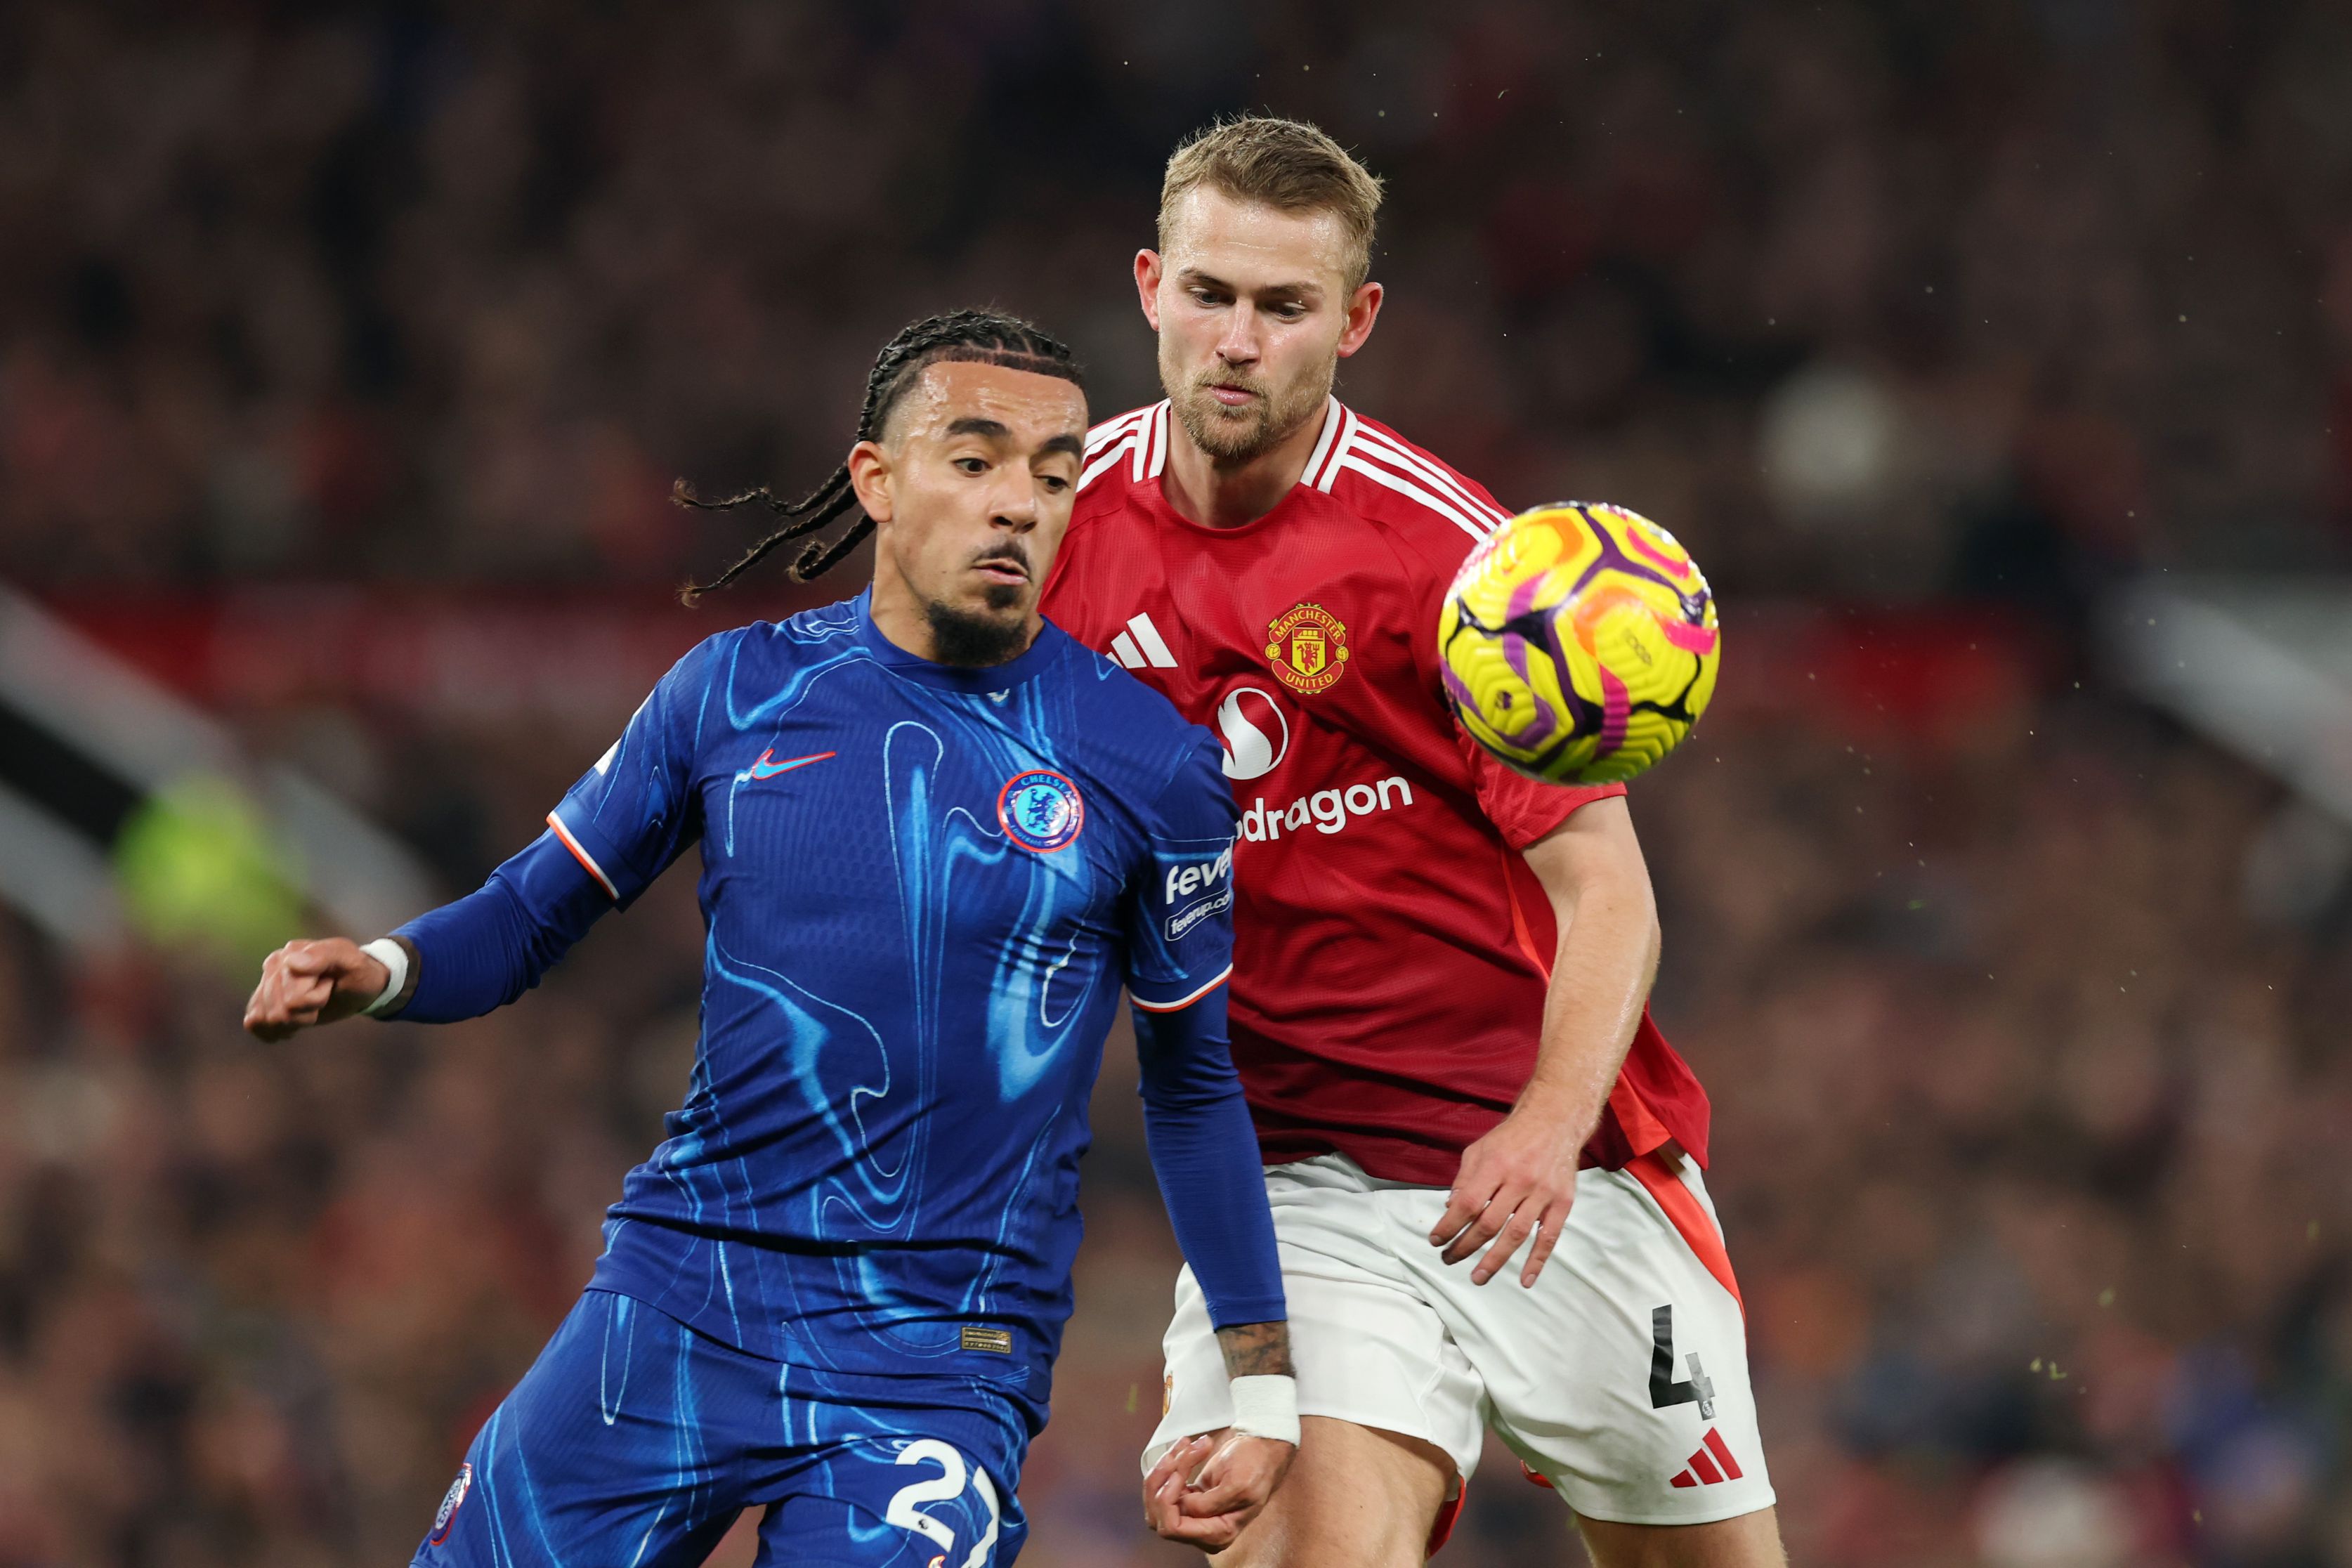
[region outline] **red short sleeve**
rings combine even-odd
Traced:
[[[1480,807],[1513,850],[1523,850],[1551,832],[1582,806],[1597,800],[1625,795],[1624,784],[1569,785],[1542,783],[1515,772],[1471,740],[1455,725],[1455,742],[1465,756]]]

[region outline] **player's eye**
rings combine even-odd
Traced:
[[[988,466],[985,459],[974,457],[964,457],[952,459],[953,465],[965,474],[977,476],[985,472]]]
[[[1300,320],[1307,313],[1305,306],[1295,301],[1280,303],[1271,308],[1271,313],[1285,321],[1295,321]]]
[[[1059,475],[1047,475],[1042,477],[1042,483],[1050,492],[1057,494],[1070,487],[1066,478]]]
[[[1215,291],[1197,288],[1191,291],[1195,302],[1204,307],[1214,307],[1228,302],[1227,297]]]

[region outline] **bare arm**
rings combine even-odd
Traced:
[[[1622,797],[1588,805],[1525,853],[1552,905],[1559,932],[1548,989],[1539,1056],[1518,1108],[1548,1107],[1570,1131],[1579,1150],[1593,1131],[1632,1041],[1656,974],[1662,940],[1649,874]]]
[[[1286,1321],[1233,1325],[1215,1331],[1229,1378],[1251,1375],[1295,1375],[1290,1356]]]
[[[1160,1535],[1212,1552],[1222,1552],[1258,1513],[1281,1482],[1297,1450],[1292,1443],[1220,1429],[1177,1442],[1147,1476],[1143,1489],[1147,1523]],[[1278,1321],[1219,1328],[1217,1335],[1228,1377],[1293,1376],[1286,1322]]]
[[[1522,1286],[1531,1286],[1556,1245],[1572,1203],[1580,1151],[1594,1130],[1636,1028],[1656,971],[1661,944],[1654,893],[1624,800],[1612,797],[1587,805],[1525,853],[1553,907],[1559,929],[1535,1068],[1508,1117],[1465,1151],[1447,1208],[1430,1238],[1450,1265],[1493,1243],[1473,1269],[1474,1283],[1483,1284],[1504,1268],[1521,1245],[1535,1237],[1521,1273]]]

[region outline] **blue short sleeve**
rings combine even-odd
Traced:
[[[1150,850],[1129,890],[1127,985],[1137,1007],[1160,1012],[1184,1006],[1223,981],[1232,970],[1234,850],[1238,816],[1217,744],[1205,731],[1195,731],[1198,742],[1188,752],[1149,814]]]
[[[730,639],[724,633],[699,645],[671,668],[633,716],[621,737],[568,792],[546,820],[554,835],[618,905],[628,905],[700,836],[699,799],[695,785],[696,763],[706,704],[715,700],[712,688]]]

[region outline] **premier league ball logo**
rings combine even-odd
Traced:
[[[1062,774],[1045,770],[1032,770],[1019,773],[1006,783],[1000,793],[998,806],[999,822],[1011,840],[1035,853],[1053,853],[1076,839],[1084,824],[1083,802],[1075,784]]]

